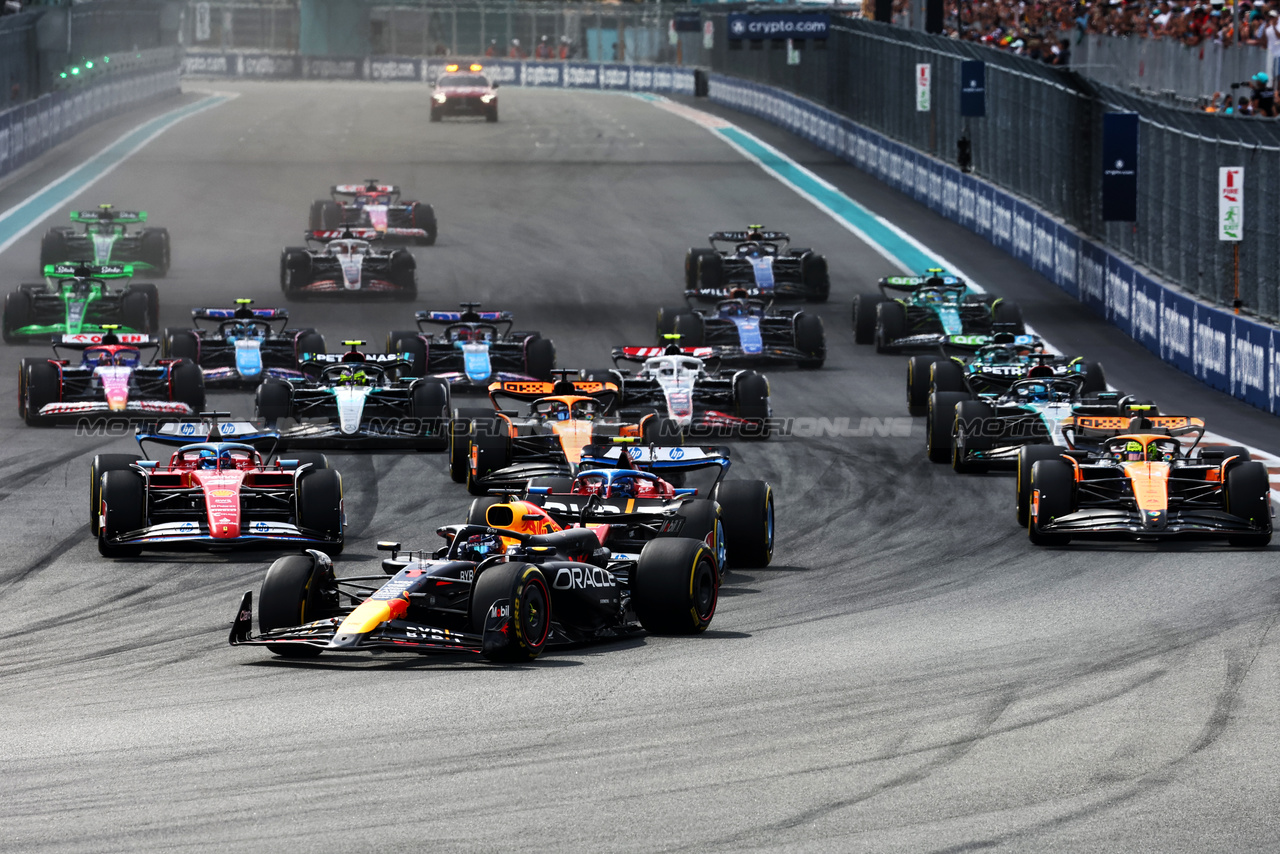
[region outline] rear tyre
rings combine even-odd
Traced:
[[[70,260],[67,256],[68,252],[65,234],[57,229],[50,229],[41,239],[40,262],[42,270],[45,265],[54,264]]]
[[[1107,391],[1107,382],[1103,366],[1097,362],[1086,362],[1083,370],[1084,382],[1080,391],[1084,394],[1103,392]]]
[[[452,481],[456,483],[466,483],[469,464],[469,454],[470,436],[472,432],[472,423],[466,419],[455,418],[449,422],[449,472]]]
[[[413,227],[422,229],[426,232],[425,236],[418,239],[419,245],[434,245],[437,238],[438,229],[436,217],[433,206],[418,202],[413,204],[410,212]]]
[[[743,438],[767,439],[771,435],[770,414],[770,388],[766,377],[754,371],[747,371],[738,377],[734,385],[734,399],[737,410],[737,416],[745,420],[750,429],[743,429]]]
[[[192,360],[183,359],[170,366],[170,396],[173,401],[183,403],[191,408],[192,413],[199,413],[204,409],[205,399],[205,390],[202,371]]]
[[[199,339],[195,333],[187,329],[165,328],[162,338],[162,354],[165,358],[180,359],[188,359],[198,363],[200,347]]]
[[[290,247],[282,250],[280,280],[282,291],[287,295],[293,295],[309,282],[312,267],[310,254],[305,247]]]
[[[728,563],[735,568],[756,568],[768,566],[771,562],[774,548],[775,514],[773,495],[770,484],[764,481],[734,481],[722,481],[715,489],[714,497],[720,505],[726,537]]]
[[[551,340],[538,336],[526,343],[525,366],[527,374],[541,380],[550,380],[556,363],[556,353],[554,344]]]
[[[656,321],[656,339],[659,344],[665,343],[665,336],[674,333],[677,319],[680,315],[689,313],[688,306],[666,306],[658,309]]]
[[[446,432],[451,406],[450,390],[447,382],[437,378],[428,378],[419,381],[412,387],[411,396],[413,417],[422,421],[423,435],[434,437],[432,445],[433,449],[442,449],[447,446],[448,441]]]
[[[1070,536],[1062,533],[1047,533],[1042,530],[1044,525],[1073,511],[1074,476],[1071,466],[1063,460],[1042,460],[1032,465],[1031,484],[1031,505],[1033,511],[1028,520],[1028,532],[1030,541],[1037,545],[1064,545],[1070,541]]]
[[[852,326],[856,344],[872,344],[875,340],[876,318],[876,307],[877,299],[871,295],[858,294],[853,297],[852,310]]]
[[[166,228],[149,228],[144,230],[141,236],[140,254],[144,262],[150,265],[155,275],[159,277],[166,276],[170,266],[170,237]]]
[[[697,282],[695,289],[703,291],[713,291],[721,288],[723,277],[723,258],[717,253],[713,252],[702,256],[698,260]]]
[[[58,368],[46,359],[32,359],[22,362],[26,373],[20,379],[22,407],[25,422],[31,426],[47,426],[53,419],[39,414],[43,406],[59,401],[61,394],[61,382]]]
[[[466,524],[471,525],[488,525],[486,514],[489,508],[497,504],[505,503],[505,499],[500,496],[482,496],[472,500],[467,513]]]
[[[686,290],[697,290],[698,278],[698,266],[701,258],[708,255],[717,254],[713,248],[691,248],[686,252],[685,265],[685,284]],[[684,309],[679,309],[674,312],[679,313]]]
[[[987,424],[994,414],[993,408],[987,402],[974,400],[962,400],[957,404],[955,422],[953,432],[951,460],[954,471],[960,474],[986,472],[990,466],[984,461],[976,461],[968,458],[968,452],[989,450],[993,443],[988,437]]]
[[[1270,512],[1270,483],[1266,466],[1260,462],[1252,461],[1235,465],[1228,469],[1223,490],[1225,511],[1262,529],[1259,533],[1239,534],[1227,538],[1231,545],[1243,547],[1264,547],[1270,542],[1272,534],[1272,522]]]
[[[330,570],[327,580],[321,573],[314,558],[309,554],[283,556],[272,563],[264,579],[258,601],[258,622],[260,632],[296,627],[330,615],[335,610],[337,595]],[[288,658],[315,658],[323,652],[320,647],[302,643],[267,644],[271,653]]]
[[[805,299],[809,302],[825,302],[829,299],[830,287],[830,281],[827,261],[824,256],[810,252],[802,257],[801,264],[802,278],[806,291]]]
[[[304,356],[323,355],[327,353],[326,344],[322,334],[313,330],[309,330],[298,335],[295,341],[295,359],[301,363]]]
[[[308,231],[314,231],[321,230],[323,225],[322,216],[322,210],[325,200],[314,200],[311,206],[308,219]]]
[[[144,526],[145,485],[141,476],[134,471],[108,471],[101,480],[102,522],[99,532],[98,546],[100,554],[107,557],[131,557],[141,554],[141,546],[133,544],[126,545],[111,543],[112,539],[140,529]]]
[[[510,465],[512,452],[510,438],[505,421],[499,418],[493,418],[488,423],[477,422],[471,438],[470,452],[474,454],[475,464],[474,469],[468,464],[466,478],[468,492],[473,495],[483,495],[487,493],[488,485],[483,483],[483,478],[490,473],[503,469]]]
[[[532,661],[541,653],[549,637],[552,615],[549,587],[541,571],[535,566],[517,563],[496,564],[483,571],[475,581],[470,609],[472,632],[483,634],[488,616],[494,605],[504,600],[508,603],[509,611],[507,626],[500,639],[485,645],[482,654],[491,661],[510,662]]]
[[[121,305],[121,324],[131,331],[148,334],[151,330],[151,312],[149,302],[145,293],[141,293],[130,289],[124,293]]]
[[[675,342],[681,347],[700,347],[705,345],[705,324],[703,319],[700,315],[686,312],[677,316],[674,321],[673,334],[680,336]]]
[[[1053,445],[1034,444],[1021,447],[1018,452],[1016,474],[1017,520],[1019,527],[1026,527],[1030,516],[1031,494],[1031,474],[1034,464],[1043,460],[1055,460],[1061,457],[1062,449]]]
[[[343,499],[341,475],[332,469],[305,472],[299,479],[297,505],[299,527],[317,533],[336,542],[319,544],[313,547],[332,555],[340,553],[343,547]]]
[[[928,374],[929,391],[969,393],[965,382],[963,368],[952,359],[933,361]]]
[[[643,421],[641,428],[641,438],[644,445],[656,445],[662,447],[679,446],[683,445],[683,435],[679,423],[666,416],[655,415]]]
[[[930,376],[935,360],[928,356],[916,355],[909,358],[907,368],[907,402],[909,414],[913,416],[922,416],[928,413],[928,398],[930,390]]]
[[[969,398],[967,394],[948,392],[934,392],[929,395],[926,428],[926,444],[928,460],[937,463],[945,463],[950,461],[953,429],[955,424],[956,405]]]
[[[490,123],[496,123],[499,119],[498,109],[497,105],[493,105],[486,111],[486,121]]]
[[[808,358],[798,360],[797,365],[802,369],[814,369],[821,368],[825,361],[825,332],[822,320],[818,315],[800,311],[793,319],[794,345],[801,352],[807,354]]]
[[[645,545],[638,561],[632,586],[632,604],[638,620],[647,631],[656,634],[688,635],[704,632],[711,622],[718,603],[719,579],[712,551],[701,541],[683,538],[655,539]]]
[[[31,294],[23,290],[17,290],[6,295],[3,313],[3,340],[10,343],[21,338],[15,334],[18,330],[31,325],[34,317],[34,306]]]
[[[280,420],[292,415],[292,389],[288,382],[272,378],[266,378],[258,387],[255,393],[255,407],[256,417],[264,422],[268,426],[275,426]]]
[[[398,353],[408,355],[413,365],[411,376],[427,376],[428,349],[426,342],[422,340],[417,331],[398,330],[388,333],[386,349],[388,353]]]
[[[1009,332],[1016,335],[1025,335],[1025,326],[1020,308],[1017,304],[1006,300],[1001,300],[994,305],[992,309],[993,328],[996,332]]]
[[[132,464],[142,459],[139,454],[97,454],[91,462],[90,475],[90,499],[89,526],[91,534],[96,537],[98,535],[101,509],[101,489],[103,476],[110,471],[130,471]]]
[[[875,330],[874,336],[877,352],[884,353],[891,352],[891,345],[895,340],[905,337],[906,331],[906,314],[905,309],[900,303],[891,301],[882,301],[876,307]]]

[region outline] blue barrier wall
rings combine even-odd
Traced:
[[[1258,408],[1280,415],[1280,330],[1199,301],[1169,285],[1157,281],[1037,209],[983,181],[863,127],[830,110],[776,88],[711,73],[709,77],[711,100],[768,120],[833,153],[992,243],[1038,272],[1173,366]]]

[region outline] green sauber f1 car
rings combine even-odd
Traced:
[[[158,290],[154,284],[128,283],[133,271],[131,265],[52,264],[44,267],[46,282],[42,284],[22,284],[6,296],[3,311],[3,337],[6,343],[54,336],[102,333],[106,325],[127,333],[149,333],[158,326]]]
[[[158,277],[166,276],[170,263],[170,239],[166,228],[144,227],[132,232],[128,226],[146,223],[148,215],[145,211],[121,211],[108,204],[99,206],[97,210],[70,212],[71,221],[84,227],[83,233],[67,226],[51,228],[41,240],[41,268],[54,264],[91,261],[96,265],[118,265],[127,264]]]

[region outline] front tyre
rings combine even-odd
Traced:
[[[314,557],[308,554],[284,556],[273,562],[265,577],[258,600],[258,614],[259,630],[263,632],[297,627],[329,615],[331,602],[336,605],[336,585],[331,590],[332,572],[325,578]],[[303,643],[267,644],[272,653],[287,658],[313,658],[321,654],[321,647]]]
[[[517,563],[496,564],[480,573],[473,588],[470,614],[473,633],[483,634],[491,614],[499,619],[495,606],[502,608],[505,601],[506,613],[503,632],[489,632],[481,653],[489,660],[503,662],[532,661],[542,652],[549,637],[552,618],[551,598],[548,585],[540,569],[535,566]]]

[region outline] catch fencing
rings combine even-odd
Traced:
[[[1188,106],[1195,106],[1207,101],[1216,93],[1241,95],[1245,89],[1231,86],[1248,80],[1258,72],[1273,73],[1265,48],[1248,45],[1223,45],[1211,42],[1189,47],[1176,40],[1137,38],[1090,34],[1071,47],[1070,68],[1096,81],[1120,89],[1178,101]]]

